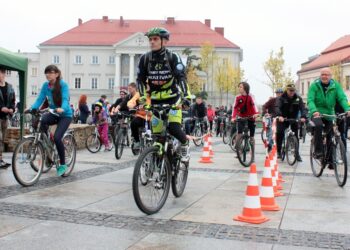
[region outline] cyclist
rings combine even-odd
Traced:
[[[331,70],[328,68],[323,68],[320,73],[320,78],[315,80],[311,85],[309,89],[307,102],[309,109],[309,113],[315,126],[314,129],[314,138],[315,158],[320,159],[323,157],[322,137],[322,133],[323,127],[327,131],[331,129],[332,123],[332,118],[328,117],[320,117],[322,114],[333,115],[335,114],[335,105],[337,101],[339,104],[349,116],[350,115],[348,103],[347,98],[340,84],[335,80],[331,78]],[[330,139],[331,135],[327,138],[327,142]],[[330,164],[330,168],[333,168]]]
[[[139,90],[141,96],[149,95],[151,99],[151,104],[168,104],[173,106],[174,108],[169,111],[169,133],[181,142],[181,153],[183,162],[189,162],[189,145],[188,141],[190,137],[186,135],[181,126],[182,120],[181,103],[182,95],[189,100],[192,98],[186,82],[185,68],[179,56],[165,48],[166,45],[169,40],[170,34],[166,29],[155,27],[157,28],[152,28],[145,34],[149,40],[151,51],[141,56],[138,67],[137,81]]]
[[[102,141],[105,146],[105,147],[104,151],[107,152],[107,151],[111,151],[112,148],[112,144],[111,146],[108,139],[108,122],[107,118],[108,118],[106,110],[103,108],[103,104],[100,102],[96,102],[94,106],[94,108],[93,123],[98,126],[98,132]]]
[[[50,125],[58,124],[54,136],[54,140],[58,153],[60,161],[60,164],[57,168],[57,175],[60,176],[66,172],[67,168],[65,161],[65,152],[64,145],[62,139],[72,120],[72,116],[73,114],[69,102],[70,97],[69,92],[69,85],[65,81],[61,79],[61,72],[56,65],[50,65],[45,68],[45,73],[47,81],[43,85],[41,89],[40,93],[34,104],[32,105],[31,110],[38,110],[47,98],[49,108],[54,109],[57,115],[51,113],[47,113],[42,116],[41,125],[42,131],[46,133]]]
[[[232,122],[236,122],[237,116],[243,118],[248,117],[252,117],[246,122],[248,122],[248,126],[250,134],[250,141],[253,145],[254,143],[255,125],[255,119],[258,115],[258,110],[256,106],[253,98],[250,94],[250,87],[248,83],[246,82],[243,82],[239,83],[239,89],[240,95],[236,96],[235,103],[233,109],[232,118]],[[242,134],[244,127],[246,121],[240,121],[238,120],[236,124],[237,124],[237,130],[236,143],[242,136]]]
[[[298,119],[299,113],[300,111],[300,121],[304,124],[306,117],[306,112],[304,104],[302,98],[296,94],[296,89],[294,84],[288,84],[284,93],[277,99],[276,103],[275,114],[277,118],[278,116],[277,123],[277,130],[276,134],[277,148],[278,158],[281,159],[281,151],[284,134],[285,130],[290,126],[296,137],[298,142],[299,142],[298,133],[299,130],[298,123],[294,122],[293,123],[289,122],[285,122],[284,119]],[[302,160],[299,153],[299,143],[298,143],[297,147],[296,156],[296,160],[300,163]]]
[[[268,101],[262,106],[262,115],[266,117],[267,119],[267,123],[266,125],[267,129],[268,149],[270,151],[272,147],[273,143],[272,132],[272,120],[275,116],[276,118],[275,111],[276,101],[283,93],[284,92],[282,88],[277,88],[275,91],[276,97],[270,97]]]
[[[220,123],[223,122],[223,130],[225,130],[226,126],[226,119],[225,121],[226,115],[226,111],[224,106],[223,105],[221,106],[220,107],[216,113],[216,118],[217,116],[216,123],[216,135],[218,138],[220,131]]]
[[[116,107],[122,103],[125,98],[126,98],[127,94],[126,90],[120,90],[120,98],[117,98],[114,104],[113,103],[110,109],[110,113],[112,114],[116,113],[115,112]]]
[[[208,126],[207,123],[207,108],[205,102],[204,103],[202,97],[198,96],[197,98],[196,96],[196,102],[192,105],[191,109],[192,108],[191,114],[194,119],[197,119],[201,122],[205,123],[204,124],[204,132],[207,131]],[[192,128],[194,127],[194,120],[193,121]]]
[[[213,109],[211,104],[208,104],[207,114],[208,120],[210,127],[210,132],[212,132],[213,128],[213,124],[215,117],[215,113],[214,109]]]

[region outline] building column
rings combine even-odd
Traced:
[[[134,77],[135,79],[134,74],[135,76],[134,65],[135,61],[134,60],[135,54],[129,54],[129,59],[130,57],[129,64],[129,83],[132,82],[136,81],[135,80]]]
[[[119,92],[121,85],[121,54],[119,53],[118,52],[115,56],[115,88],[117,93],[119,94]]]

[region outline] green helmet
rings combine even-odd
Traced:
[[[144,35],[147,36],[149,39],[149,37],[154,36],[159,36],[161,38],[165,38],[163,39],[169,40],[170,35],[169,31],[164,28],[158,27],[154,27],[156,28],[152,28]]]

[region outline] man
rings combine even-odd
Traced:
[[[190,100],[190,93],[186,81],[185,68],[179,56],[165,48],[171,34],[164,28],[151,28],[146,34],[149,40],[151,51],[141,56],[138,67],[137,81],[139,90],[141,96],[145,96],[148,93],[151,98],[151,104],[168,104],[174,107],[169,113],[169,133],[181,142],[181,160],[184,162],[188,162],[190,157],[189,152],[188,140],[190,137],[186,135],[181,126],[182,120],[182,114],[180,109],[182,96]]]
[[[110,112],[111,114],[116,113],[114,112],[116,107],[122,103],[125,98],[127,94],[126,90],[120,90],[120,98],[117,98],[114,104],[111,105]]]
[[[286,91],[278,98],[276,102],[275,113],[277,117],[277,131],[276,136],[278,157],[280,160],[281,156],[281,151],[285,130],[290,126],[296,137],[299,142],[298,133],[298,122],[286,122],[285,119],[297,119],[300,111],[300,121],[304,124],[306,117],[306,112],[304,104],[302,98],[296,94],[296,89],[294,84],[288,84],[286,87]],[[297,145],[296,160],[301,163],[302,160],[299,153],[299,143]]]
[[[272,120],[275,116],[276,117],[275,111],[276,101],[283,93],[283,89],[281,88],[277,88],[275,92],[276,96],[277,97],[271,97],[262,107],[262,115],[266,117],[267,119],[267,124],[266,124],[268,131],[267,129],[268,148],[269,152],[271,150],[273,145],[272,130]]]
[[[220,123],[223,122],[223,130],[225,130],[226,126],[226,111],[224,106],[223,105],[217,110],[216,115],[217,119],[216,123],[217,121],[216,128],[216,135],[218,138],[220,131]]]
[[[5,80],[6,72],[5,68],[0,68],[0,168],[8,168],[11,164],[4,162],[2,158],[2,154],[4,149],[4,142],[6,134],[7,127],[8,121],[8,116],[13,114],[15,109],[15,93],[11,84],[7,83]]]
[[[196,99],[196,102],[192,105],[191,109],[192,108],[191,114],[193,118],[198,119],[203,122],[204,122],[204,130],[207,131],[207,108],[205,102],[204,103],[202,97],[198,96]],[[193,120],[192,129],[194,126],[194,122]]]
[[[314,131],[314,140],[315,156],[317,159],[321,159],[323,155],[323,151],[322,132],[323,128],[327,130],[331,129],[332,123],[332,118],[326,117],[320,117],[322,114],[333,115],[335,114],[335,106],[337,101],[342,109],[350,115],[348,103],[347,98],[341,86],[338,82],[331,78],[331,72],[329,68],[323,68],[320,73],[320,78],[314,81],[311,85],[309,89],[307,102],[309,109],[309,113],[315,126]],[[330,137],[326,139],[329,141]],[[329,167],[332,168],[331,164]]]

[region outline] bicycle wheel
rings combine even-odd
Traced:
[[[230,129],[225,129],[223,133],[223,142],[224,144],[228,144],[230,141],[230,131],[231,133]]]
[[[44,165],[45,159],[45,155],[43,147],[40,142],[34,146],[34,138],[25,138],[19,142],[14,151],[12,159],[12,168],[14,176],[18,183],[25,187],[34,185],[39,179],[42,173]]]
[[[238,141],[236,147],[237,145],[237,154],[239,162],[245,167],[249,167],[252,162],[253,162],[253,158],[254,150],[253,146],[250,141],[249,136],[245,136],[243,135]]]
[[[287,137],[285,153],[286,155],[286,159],[289,165],[292,166],[294,165],[296,161],[296,157],[298,144],[297,138],[294,136],[289,136]]]
[[[164,205],[168,196],[169,191],[170,187],[171,177],[171,168],[170,163],[166,155],[159,155],[159,147],[153,146],[145,149],[139,157],[136,163],[134,168],[132,185],[133,189],[133,194],[136,204],[141,211],[149,215],[158,212]],[[161,173],[162,165],[164,160],[163,170]]]
[[[261,132],[261,138],[264,145],[266,145],[266,132],[264,126]]]
[[[232,150],[232,151],[236,152],[236,134],[235,132],[232,136],[231,138],[230,136],[230,147]]]
[[[189,163],[187,162],[182,162],[179,160],[178,159],[176,168],[172,177],[172,191],[175,197],[179,197],[182,196],[186,186],[188,175],[188,169]]]
[[[199,127],[195,127],[193,132],[193,136],[197,138],[192,140],[194,141],[193,142],[197,147],[201,145],[202,143],[202,132],[200,128]]]
[[[114,141],[113,137],[111,133],[108,133],[108,142],[110,146],[110,149],[107,151],[111,151],[114,147]]]
[[[335,174],[336,179],[339,186],[342,187],[346,184],[347,178],[347,164],[346,153],[345,148],[342,141],[341,141],[340,137],[336,137],[335,141],[336,145],[332,145],[334,151],[332,152],[335,159],[333,158]]]
[[[322,175],[324,168],[322,161],[323,160],[321,160],[314,158],[314,151],[315,153],[314,146],[314,138],[311,139],[310,150],[310,163],[313,174],[316,177],[320,177]]]
[[[120,125],[118,124],[116,124],[113,131],[113,135],[114,137],[113,141],[114,147],[116,144],[116,139],[118,134],[119,128],[120,130]]]
[[[76,151],[77,151],[76,147],[76,143],[73,135],[71,134],[66,134],[63,139],[63,141],[65,149],[65,162],[67,166],[67,170],[66,171],[62,176],[62,177],[66,177],[70,175],[72,172],[74,168],[76,160]]]
[[[125,128],[118,130],[117,140],[116,138],[116,140],[115,155],[116,159],[120,159],[122,155],[124,147],[126,144],[126,133]]]
[[[100,151],[102,144],[100,138],[98,134],[92,133],[94,134],[89,135],[87,139],[86,140],[86,148],[87,148],[89,152],[94,153],[98,153],[96,152]]]

